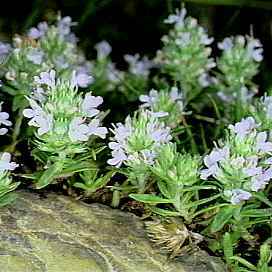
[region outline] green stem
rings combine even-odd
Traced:
[[[189,135],[191,143],[192,151],[195,155],[196,154],[198,153],[198,149],[195,141],[194,138],[193,134],[190,127],[187,123],[186,118],[185,120],[185,116],[182,116],[182,121],[184,126],[186,130],[188,135]]]
[[[206,208],[207,209],[203,209],[197,212],[193,215],[193,218],[201,214],[217,208],[230,205],[231,204],[225,203],[223,204],[221,204]]]
[[[16,146],[18,142],[18,140],[17,140],[20,133],[22,122],[24,117],[23,114],[23,108],[21,108],[18,112],[18,113],[15,124],[14,129],[12,135],[12,142],[6,149],[7,152],[13,153],[15,150]]]

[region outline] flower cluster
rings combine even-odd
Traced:
[[[4,73],[6,82],[9,87],[4,86],[4,90],[15,96],[19,96],[25,103],[19,103],[15,109],[24,107],[28,104],[24,99],[25,95],[29,96],[31,92],[36,92],[32,83],[33,77],[50,69],[54,69],[58,75],[68,80],[74,72],[77,86],[85,88],[93,81],[89,71],[89,64],[78,49],[76,44],[76,40],[71,32],[71,28],[74,24],[69,16],[63,18],[58,18],[56,25],[48,26],[46,22],[39,23],[37,27],[30,29],[26,37],[22,36],[15,36],[13,40],[13,46],[8,45],[1,43],[0,49],[2,49],[0,53],[1,57],[6,56],[5,65],[2,71]]]
[[[209,76],[209,70],[215,66],[214,59],[210,58],[211,50],[209,46],[213,41],[213,38],[209,38],[204,28],[198,25],[196,19],[190,17],[186,17],[186,10],[182,8],[181,12],[177,10],[175,14],[170,15],[165,21],[165,23],[174,25],[174,29],[170,30],[169,34],[164,36],[162,39],[164,46],[161,50],[157,52],[156,63],[160,65],[163,71],[168,74],[177,82],[179,82],[186,95],[189,100],[195,96],[201,89],[210,85],[214,79]]]
[[[264,189],[272,177],[272,169],[271,165],[272,159],[271,155],[272,149],[272,142],[267,140],[268,136],[266,132],[258,132],[257,130],[259,126],[255,121],[253,117],[248,117],[233,125],[229,125],[229,133],[224,142],[220,142],[218,146],[214,148],[210,154],[204,157],[204,163],[207,168],[201,171],[201,178],[204,179],[211,177],[216,180],[216,184],[220,185],[223,191],[223,197],[233,204],[238,204],[252,197],[252,193]]]
[[[106,41],[101,41],[94,46],[97,52],[97,59],[91,62],[90,71],[93,77],[92,88],[97,91],[100,95],[106,95],[110,92],[118,89],[120,84],[123,79],[123,72],[117,69],[115,65],[110,58],[110,54],[112,49],[110,44]]]
[[[152,89],[148,95],[141,95],[139,99],[143,104],[140,106],[149,110],[161,117],[161,120],[165,122],[165,124],[173,128],[179,125],[181,121],[182,116],[184,113],[185,104],[184,104],[182,92],[180,92],[176,87],[172,87],[170,91],[164,90],[159,91]]]
[[[129,166],[135,163],[142,163],[152,165],[156,156],[156,151],[160,145],[167,143],[171,140],[170,128],[165,126],[164,123],[159,121],[158,118],[148,111],[140,111],[139,113],[134,115],[132,119],[129,115],[125,120],[125,124],[119,123],[113,126],[112,133],[113,131],[114,136],[109,144],[110,149],[112,149],[112,158],[108,160],[108,164],[120,167],[123,163]]]
[[[5,205],[13,201],[14,199],[14,195],[10,192],[14,190],[19,186],[20,182],[13,182],[13,181],[10,175],[10,171],[12,171],[19,166],[15,162],[11,162],[11,154],[7,152],[3,152],[0,157],[0,206]]]
[[[218,48],[223,51],[222,56],[218,59],[217,64],[218,69],[222,72],[217,83],[218,95],[223,101],[228,102],[239,99],[244,103],[248,103],[248,102],[256,92],[256,88],[251,80],[257,73],[260,62],[263,58],[262,54],[263,50],[260,41],[249,36],[239,36],[235,37],[231,37],[225,38],[222,42],[218,43]]]
[[[104,138],[107,132],[106,128],[100,126],[100,121],[99,117],[100,111],[96,108],[101,105],[103,101],[102,97],[96,97],[89,93],[85,95],[84,99],[78,93],[77,86],[75,83],[74,77],[69,81],[59,79],[55,80],[55,72],[52,70],[48,72],[42,72],[39,76],[35,77],[35,83],[47,91],[42,103],[31,98],[28,98],[31,108],[28,108],[23,111],[24,116],[31,119],[28,125],[38,127],[37,134],[39,141],[39,149],[56,155],[60,152],[64,152],[70,155],[84,151],[85,147],[84,143],[92,136],[96,136]]]
[[[123,73],[122,78],[124,83],[125,81],[126,83],[127,84],[120,85],[118,89],[126,96],[127,100],[132,101],[133,101],[137,100],[139,96],[147,91],[148,83],[148,79],[150,72],[151,69],[154,65],[152,61],[150,61],[145,55],[142,59],[139,54],[131,55],[128,54],[124,56],[125,61],[128,63],[128,71]]]
[[[9,114],[6,112],[2,112],[2,101],[0,104],[0,126],[3,125],[7,126],[11,126],[12,125],[11,121],[7,120],[9,119]],[[0,128],[0,135],[3,135],[7,133],[8,131],[8,129],[6,128]]]

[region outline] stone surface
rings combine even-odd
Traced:
[[[170,260],[151,245],[145,235],[143,224],[139,218],[132,214],[127,213],[98,204],[88,205],[68,197],[52,194],[42,197],[34,193],[20,192],[18,198],[14,204],[0,209],[0,272],[7,272],[137,272],[198,272],[221,271],[214,260],[205,255],[184,257],[182,261]]]

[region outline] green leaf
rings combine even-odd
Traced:
[[[169,210],[163,209],[153,206],[149,206],[149,208],[152,212],[165,217],[178,216],[180,216],[180,213],[175,211],[171,211]]]
[[[7,205],[13,202],[17,197],[18,196],[14,193],[9,193],[5,195],[0,198],[0,207],[6,206]]]
[[[129,196],[137,201],[149,204],[153,204],[154,205],[164,203],[173,203],[173,200],[171,199],[164,199],[158,196],[153,195],[149,194],[129,194]]]
[[[15,95],[12,102],[12,111],[15,112],[16,110],[26,108],[28,104],[28,102],[25,97],[25,95]]]
[[[51,183],[52,183],[55,178],[59,175],[62,170],[63,164],[60,162],[56,162],[56,163],[52,165],[46,170],[44,172],[40,178],[38,180],[36,184],[36,189],[40,189],[45,187]]]
[[[229,206],[221,208],[215,217],[211,225],[211,232],[214,233],[220,231],[231,218],[233,215],[233,214],[235,207],[233,206]]]
[[[239,262],[239,263],[250,269],[254,271],[257,271],[256,267],[252,264],[246,260],[242,258],[237,256],[234,256],[229,259],[234,260]]]
[[[272,208],[268,208],[266,209],[259,209],[245,210],[241,212],[241,216],[244,217],[267,217],[272,216]]]
[[[161,194],[168,198],[171,198],[170,192],[168,191],[167,186],[164,182],[160,181],[159,180],[157,184],[159,189],[161,193]]]
[[[233,257],[233,250],[232,241],[230,233],[226,232],[223,237],[223,248],[225,259],[228,265],[229,265],[233,262],[231,262],[231,257]]]

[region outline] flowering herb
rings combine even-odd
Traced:
[[[224,142],[220,142],[218,147],[215,147],[211,153],[204,158],[204,163],[207,168],[201,171],[201,178],[204,179],[211,177],[216,180],[216,184],[220,186],[222,190],[222,197],[227,201],[233,204],[242,204],[253,196],[253,192],[257,192],[264,189],[272,177],[272,169],[269,163],[272,150],[272,142],[268,141],[266,132],[257,132],[258,125],[252,117],[247,118],[242,120],[234,125],[230,125],[228,135]]]
[[[111,45],[106,41],[101,41],[94,46],[97,52],[97,56],[96,60],[92,61],[90,67],[90,71],[93,77],[92,87],[98,95],[109,95],[109,92],[112,96],[114,91],[116,91],[119,87],[123,79],[123,72],[117,69],[115,65],[110,58],[110,54],[112,50]]]
[[[153,164],[157,156],[157,149],[162,145],[168,143],[171,139],[170,128],[164,125],[164,123],[158,120],[158,117],[151,112],[142,110],[134,115],[133,117],[128,116],[126,119],[124,124],[118,122],[111,130],[114,135],[111,139],[109,146],[111,150],[112,158],[108,160],[108,164],[119,167],[123,164],[128,167],[126,173],[132,185],[136,187],[136,191],[143,193],[146,189],[147,181],[150,175],[149,166]]]
[[[256,86],[252,83],[252,78],[257,74],[259,65],[263,58],[262,54],[263,50],[260,41],[249,36],[238,36],[236,37],[231,37],[225,38],[222,42],[218,43],[218,48],[222,50],[222,55],[217,61],[217,66],[221,73],[218,76],[218,80],[216,84],[217,93],[220,99],[229,104],[229,108],[233,112],[229,113],[232,115],[231,120],[238,121],[247,114],[247,104],[252,101],[252,98],[257,91]]]
[[[150,91],[148,95],[140,95],[139,100],[143,103],[140,107],[148,109],[161,118],[166,124],[172,128],[178,126],[181,121],[182,116],[184,113],[185,104],[184,104],[182,92],[179,91],[176,87],[172,87],[170,92],[163,90],[159,92],[153,89]]]
[[[28,98],[30,107],[22,111],[25,117],[30,118],[29,125],[38,128],[36,132],[36,145],[39,151],[46,152],[48,157],[45,163],[46,167],[50,165],[59,165],[54,176],[61,172],[68,165],[77,163],[76,158],[76,154],[87,152],[88,148],[87,142],[90,138],[99,137],[104,139],[107,133],[107,129],[100,125],[101,121],[101,115],[100,110],[96,108],[103,103],[102,97],[96,97],[89,93],[85,94],[84,98],[79,94],[77,86],[73,78],[69,81],[54,78],[55,73],[52,71],[41,73],[39,77],[35,77],[35,83],[46,90],[46,95],[45,100],[42,104],[32,98]],[[52,182],[52,178],[45,181],[42,179],[37,183],[37,187],[43,187]]]
[[[197,20],[190,17],[186,17],[186,9],[176,10],[176,14],[171,14],[165,21],[165,23],[173,25],[173,27],[167,35],[163,36],[162,41],[164,45],[162,49],[158,51],[155,61],[161,68],[163,72],[170,75],[174,81],[178,82],[180,87],[183,89],[186,101],[189,101],[194,98],[200,93],[202,89],[207,87],[212,84],[214,79],[209,74],[209,70],[217,65],[211,57],[210,59],[211,51],[209,45],[213,42],[213,38],[209,38],[204,28],[198,25]]]

